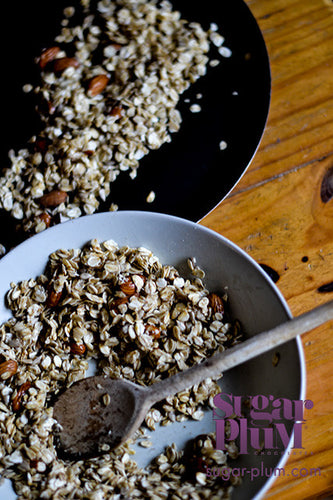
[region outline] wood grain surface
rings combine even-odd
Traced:
[[[266,128],[257,154],[242,179],[225,200],[201,221],[202,224],[222,234],[240,246],[258,262],[276,271],[276,284],[288,302],[293,315],[297,315],[333,298],[333,0],[246,0],[263,33],[270,58],[272,77],[272,94],[270,111]],[[304,335],[303,339],[307,376],[306,397],[314,402],[313,409],[306,411],[303,438],[304,450],[292,450],[282,475],[277,478],[265,499],[325,499],[333,493],[333,350],[332,346],[333,322]],[[310,469],[320,469],[320,473]]]

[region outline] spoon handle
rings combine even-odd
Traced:
[[[270,330],[258,334],[245,341],[211,357],[200,363],[186,370],[152,385],[148,389],[147,397],[151,405],[169,396],[177,393],[203,381],[204,379],[217,377],[223,372],[272,349],[294,338],[315,328],[328,321],[333,319],[333,300],[323,305],[317,307],[310,311],[277,326]]]

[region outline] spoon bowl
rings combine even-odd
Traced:
[[[55,404],[54,411],[55,417],[61,426],[61,430],[57,437],[60,455],[73,459],[81,459],[99,455],[121,444],[126,436],[130,435],[137,419],[143,419],[149,407],[146,397],[147,389],[122,379],[115,380],[101,376],[93,376],[81,380],[75,383],[60,396]]]

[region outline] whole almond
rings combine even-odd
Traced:
[[[48,296],[46,302],[46,306],[51,308],[56,307],[59,303],[61,299],[62,295],[62,291],[58,292],[57,292],[52,289],[50,289],[48,293]]]
[[[40,204],[46,208],[51,208],[56,207],[65,201],[67,197],[67,193],[65,191],[59,190],[54,190],[44,195],[38,199]]]
[[[42,137],[38,137],[35,142],[34,145],[34,151],[44,153],[47,151],[48,145],[48,141],[47,139]]]
[[[50,227],[52,218],[51,217],[47,212],[43,212],[43,213],[39,215],[39,219],[45,224],[46,228]]]
[[[10,360],[5,361],[0,364],[0,375],[2,379],[6,379],[16,374],[18,367],[18,363],[14,360],[8,359]]]
[[[110,112],[110,115],[115,117],[120,118],[123,114],[123,109],[121,105],[116,105],[114,106],[113,106]]]
[[[220,313],[223,314],[224,310],[224,305],[223,300],[218,294],[214,293],[210,293],[208,296],[209,302],[210,307],[211,307],[214,314],[216,313]]]
[[[38,104],[37,108],[39,113],[44,116],[51,115],[53,115],[56,111],[56,107],[53,102],[47,99],[43,98],[41,98]],[[40,150],[40,152],[46,152],[47,150],[47,144],[45,141],[45,149],[44,151]],[[38,145],[36,149],[38,152]],[[43,147],[43,145],[41,142],[41,146]]]
[[[56,108],[52,102],[51,101],[47,101],[47,109],[49,114],[51,115],[55,113],[56,109]]]
[[[120,284],[120,288],[123,293],[125,293],[125,295],[130,296],[134,295],[136,292],[136,287],[134,283],[130,277],[127,280]]]
[[[13,411],[17,412],[18,411],[21,409],[22,399],[24,395],[28,390],[31,386],[31,384],[28,380],[27,382],[23,383],[19,388],[16,395],[13,399],[12,403],[12,407]]]
[[[104,74],[99,74],[101,75],[97,75],[90,80],[88,86],[88,92],[91,97],[95,96],[101,93],[106,87],[109,81],[109,77],[108,76]]]
[[[54,60],[60,51],[60,47],[54,46],[44,50],[41,54],[38,61],[39,65],[40,68],[43,69],[47,66],[46,65]]]
[[[119,310],[119,306],[128,302],[128,297],[116,297],[112,302],[110,308],[118,313],[120,312]]]
[[[110,44],[115,50],[119,50],[124,46],[116,42],[114,42]]]
[[[157,339],[160,337],[161,333],[161,329],[155,325],[149,324],[145,326],[145,332],[155,339]]]
[[[83,355],[85,353],[86,349],[86,348],[85,344],[76,344],[75,342],[71,342],[70,347],[70,352],[73,354],[79,355]]]
[[[60,74],[65,70],[70,67],[78,68],[79,64],[79,63],[77,59],[73,57],[61,57],[63,58],[58,58],[54,60],[53,65],[53,71],[56,73]]]

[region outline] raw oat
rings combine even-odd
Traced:
[[[232,53],[232,52],[228,47],[222,46],[220,47],[219,47],[218,51],[221,56],[227,58],[231,57]]]
[[[201,106],[199,104],[195,103],[190,106],[190,111],[193,113],[199,113],[201,110]]]
[[[152,203],[155,199],[156,195],[154,191],[150,191],[146,199],[147,203]]]

